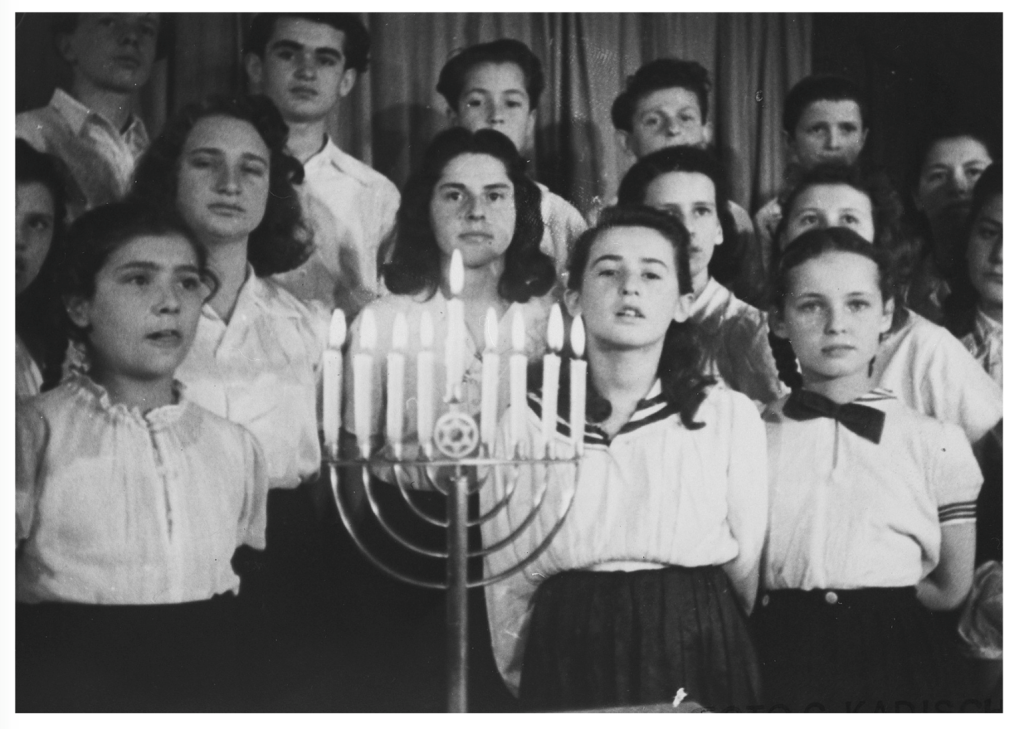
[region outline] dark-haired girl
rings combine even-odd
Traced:
[[[778,268],[772,320],[772,329],[792,343],[803,372],[802,386],[764,411],[768,432],[769,524],[761,577],[763,595],[753,616],[768,705],[780,704],[792,711],[873,708],[922,710],[953,698],[949,679],[950,645],[930,611],[952,611],[962,603],[970,587],[974,556],[975,504],[982,478],[964,431],[916,412],[887,390],[875,386],[870,370],[882,336],[891,327],[896,289],[888,253],[845,228],[830,228],[803,233],[783,252]]]
[[[701,331],[708,353],[705,369],[708,374],[720,379],[728,386],[763,404],[771,403],[786,391],[777,376],[768,341],[767,315],[739,298],[725,286],[733,284],[740,266],[735,229],[725,192],[722,168],[707,151],[691,147],[670,147],[645,156],[628,171],[619,188],[619,202],[630,205],[646,205],[669,213],[681,220],[689,235],[689,269],[694,298],[689,320]]]
[[[248,431],[186,400],[174,373],[191,347],[203,303],[217,288],[207,267],[205,251],[176,215],[119,202],[83,214],[70,231],[62,287],[70,333],[88,354],[86,370],[70,374],[59,386],[19,405],[17,416],[16,507],[16,585],[18,612],[19,708],[26,710],[193,710],[225,705],[239,667],[232,654],[238,648],[233,598],[241,583],[230,562],[240,544],[263,549],[265,525],[266,475],[258,444]]]
[[[65,189],[56,158],[36,151],[23,140],[17,139],[16,147],[16,395],[19,399],[31,396],[56,385],[60,379],[67,342],[58,281],[59,267],[64,258]]]
[[[1002,395],[999,387],[970,356],[949,332],[905,307],[907,282],[912,272],[911,253],[900,231],[900,212],[898,200],[885,178],[879,175],[865,177],[851,167],[829,166],[815,169],[804,177],[784,203],[776,250],[784,253],[794,239],[808,230],[838,226],[851,229],[889,254],[895,283],[892,327],[885,335],[871,369],[873,384],[889,389],[906,404],[925,415],[960,426],[975,444],[1002,419]],[[773,337],[772,344],[781,378],[791,389],[799,386],[801,379],[790,344]]]
[[[556,278],[554,262],[539,249],[543,233],[539,191],[526,175],[524,164],[511,141],[501,133],[487,129],[474,132],[457,127],[440,133],[428,147],[422,167],[405,185],[398,215],[397,238],[391,261],[384,268],[384,281],[391,294],[369,304],[354,322],[347,358],[358,352],[366,320],[373,318],[377,334],[374,350],[373,402],[384,403],[385,359],[391,347],[395,317],[404,316],[409,331],[408,351],[418,351],[423,343],[422,323],[429,318],[436,357],[433,413],[444,413],[445,379],[445,349],[449,329],[447,300],[451,295],[448,277],[453,253],[459,250],[464,266],[464,287],[459,297],[465,305],[465,370],[462,379],[466,412],[479,413],[485,319],[489,308],[498,316],[497,350],[505,367],[512,348],[512,323],[516,307],[524,319],[524,353],[531,361],[543,355],[545,326],[554,301],[550,293]],[[416,367],[406,367],[405,447],[417,452],[416,411]],[[353,397],[346,397],[344,422],[347,432],[354,433]],[[508,403],[508,372],[500,372],[499,409]],[[373,434],[384,433],[384,407],[374,407]],[[346,392],[352,392],[352,366],[345,366]]]
[[[597,226],[579,238],[570,259],[567,305],[585,323],[590,399],[578,488],[565,524],[536,562],[486,590],[492,642],[498,667],[525,709],[556,710],[667,703],[682,692],[707,708],[745,708],[757,702],[758,674],[744,615],[753,605],[766,521],[765,435],[755,406],[746,396],[718,385],[700,370],[702,353],[688,316],[693,301],[688,262],[689,235],[675,217],[647,208],[608,208]],[[495,576],[524,558],[551,531],[573,482],[574,468],[523,467],[505,514],[483,525],[487,544],[509,535],[526,515],[546,482],[547,490],[539,516],[513,545],[486,558],[485,573]],[[563,421],[552,443],[542,442],[539,394],[531,393],[525,446],[535,453],[549,445],[563,458],[574,450]],[[482,494],[482,511],[507,492],[503,472]],[[511,423],[507,416],[500,429],[498,454],[513,453]]]

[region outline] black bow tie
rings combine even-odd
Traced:
[[[856,434],[861,436],[876,444],[880,442],[885,419],[885,413],[869,406],[850,403],[840,405],[822,395],[802,389],[798,389],[792,393],[783,408],[783,413],[791,419],[801,421],[821,417],[826,417],[834,419]]]

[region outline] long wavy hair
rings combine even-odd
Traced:
[[[304,222],[299,196],[295,186],[301,184],[304,178],[304,170],[300,162],[286,152],[288,128],[274,104],[265,96],[213,96],[202,102],[187,105],[168,121],[162,132],[154,141],[137,166],[129,199],[153,207],[177,210],[179,175],[182,153],[189,134],[200,119],[215,116],[224,116],[248,122],[255,128],[270,151],[269,192],[263,219],[248,237],[247,257],[257,276],[264,277],[295,269],[313,253],[312,231]]]
[[[47,190],[53,203],[54,217],[50,247],[36,277],[22,293],[16,297],[16,332],[38,365],[43,379],[42,390],[50,389],[60,382],[61,367],[68,340],[60,294],[60,271],[66,258],[65,236],[66,220],[66,196],[65,177],[58,158],[37,151],[22,139],[17,139],[15,153],[16,183],[21,184],[41,183]]]
[[[707,395],[707,388],[715,383],[715,378],[703,375],[703,365],[706,358],[705,347],[695,324],[687,319],[683,323],[672,321],[667,330],[657,369],[657,376],[661,379],[664,394],[669,404],[679,410],[682,423],[689,429],[699,429],[705,424],[694,421],[694,416]],[[568,290],[582,291],[584,275],[593,246],[605,232],[616,228],[643,227],[656,231],[672,244],[680,294],[693,293],[688,262],[689,234],[680,222],[669,214],[645,206],[618,206],[606,208],[602,213],[597,226],[582,233],[574,245],[568,263]],[[587,418],[593,422],[602,422],[611,414],[611,404],[588,383]],[[563,374],[569,369],[563,365]]]
[[[489,129],[473,132],[457,126],[439,133],[428,147],[423,164],[408,180],[403,190],[398,215],[395,245],[390,263],[385,264],[383,274],[386,287],[395,294],[435,294],[442,280],[441,251],[434,234],[430,209],[435,187],[449,162],[462,154],[481,154],[491,156],[502,163],[513,186],[516,217],[514,233],[504,256],[506,265],[498,283],[498,292],[506,301],[522,303],[548,292],[556,281],[554,262],[539,249],[544,230],[540,206],[541,194],[539,188],[526,174],[525,163],[510,140],[499,132]]]
[[[1002,162],[993,162],[982,174],[974,188],[972,203],[963,238],[956,254],[957,265],[950,276],[950,293],[943,303],[943,308],[945,325],[957,338],[966,335],[971,329],[980,299],[979,294],[971,282],[968,261],[969,242],[972,230],[982,210],[994,197],[1003,195],[1003,177]]]
[[[773,279],[771,299],[774,316],[779,317],[783,315],[785,300],[792,290],[791,273],[797,266],[831,252],[845,252],[859,255],[874,262],[878,271],[878,285],[884,302],[897,301],[899,286],[891,253],[883,247],[868,241],[852,230],[840,227],[807,230],[791,242],[780,255]],[[794,390],[801,387],[803,380],[798,368],[795,353],[789,341],[776,336],[772,333],[771,341],[780,380]],[[894,313],[894,322],[890,331],[896,330]]]
[[[660,176],[675,172],[697,173],[708,177],[715,186],[715,203],[719,221],[723,232],[723,242],[715,247],[708,266],[709,275],[723,285],[730,286],[741,272],[743,251],[739,243],[735,221],[730,210],[724,169],[710,152],[695,147],[677,146],[662,149],[645,156],[636,162],[627,172],[620,184],[618,192],[618,205],[643,206],[648,187]]]

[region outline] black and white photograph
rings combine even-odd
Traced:
[[[271,3],[236,12],[22,12],[13,9],[16,263],[14,443],[15,539],[8,707],[22,719],[50,714],[997,713],[1003,714],[1003,12],[668,12],[665,3],[638,11],[481,12],[282,12]]]

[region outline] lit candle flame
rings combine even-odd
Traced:
[[[556,305],[551,308],[547,330],[547,342],[549,350],[553,352],[557,352],[561,350],[564,342],[564,331],[560,307]]]
[[[420,343],[422,349],[431,349],[433,344],[434,334],[433,319],[429,312],[425,311],[421,314],[420,331]]]
[[[461,293],[464,285],[464,270],[461,252],[457,249],[452,252],[449,274],[449,288],[452,296],[456,296]]]
[[[375,348],[377,339],[377,329],[373,312],[370,308],[363,312],[363,320],[361,325],[359,342],[362,350],[370,350]]]
[[[407,346],[409,336],[408,333],[408,325],[405,313],[399,312],[394,319],[392,334],[392,350],[404,350]]]
[[[585,346],[585,333],[581,317],[582,316],[578,315],[573,318],[570,333],[570,340],[573,353],[576,358],[582,358]]]
[[[513,316],[511,338],[513,350],[521,354],[525,347],[525,327],[521,308],[518,304],[514,304],[515,310]]]
[[[494,309],[489,307],[486,315],[484,336],[485,344],[485,348],[492,351],[497,349],[499,336],[498,331],[498,322],[497,315]]]
[[[328,338],[328,347],[332,349],[341,349],[344,344],[347,334],[347,326],[344,312],[340,309],[334,309],[330,323]]]

